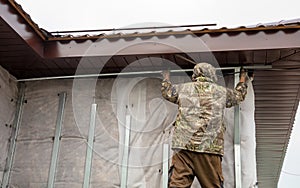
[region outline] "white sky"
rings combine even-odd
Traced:
[[[224,27],[233,27],[255,25],[261,23],[278,22],[282,20],[286,20],[300,18],[300,0],[250,0],[246,1],[240,0],[186,0],[182,1],[170,0],[153,0],[149,1],[141,0],[105,0],[107,1],[93,0],[78,1],[70,0],[37,0],[16,0],[38,25],[48,31],[79,30],[117,28],[127,27],[132,25],[149,26],[149,22],[170,25],[181,25],[198,24],[217,23],[217,28]],[[299,148],[300,142],[300,114],[298,109],[297,119],[294,128],[283,168],[286,173],[282,173],[279,183],[278,188],[298,188],[300,184],[300,165],[299,167],[300,152]]]
[[[186,0],[182,1],[170,0],[153,0],[149,1],[141,0],[108,0],[104,1],[90,0],[81,1],[67,0],[40,0],[36,1],[30,0],[16,0],[30,14],[32,18],[40,27],[50,31],[92,29],[115,28],[119,28],[134,24],[138,24],[148,22],[159,22],[174,25],[201,24],[210,23],[215,23],[220,27],[243,26],[252,25],[260,23],[265,23],[298,18],[300,17],[299,8],[300,0],[287,0],[283,1],[271,0],[250,0],[246,1],[240,0],[209,0],[205,1],[201,0]]]

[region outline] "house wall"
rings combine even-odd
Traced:
[[[9,148],[9,138],[11,137],[11,133],[13,125],[14,116],[16,109],[17,96],[18,92],[16,79],[12,76],[4,69],[0,66],[0,182],[2,182],[3,174],[6,162],[8,152]]]
[[[91,174],[91,187],[120,187],[120,166],[122,158],[125,128],[125,114],[132,114],[128,179],[128,184],[132,187],[140,187],[140,184],[157,187],[161,184],[162,162],[162,149],[163,143],[168,142],[171,127],[176,114],[176,106],[162,100],[160,92],[160,80],[155,78],[147,79],[140,78],[134,79],[100,79],[95,83],[93,79],[82,79],[78,82],[71,80],[39,81],[26,83],[25,96],[26,102],[23,108],[23,113],[17,141],[15,158],[12,170],[10,183],[12,187],[46,187],[48,179],[55,134],[56,121],[59,103],[59,93],[66,92],[67,96],[64,113],[57,166],[55,176],[55,187],[82,187],[83,183],[91,107],[92,103],[98,104],[97,112],[92,163]]]
[[[93,103],[97,104],[97,108],[93,148],[90,182],[91,187],[120,187],[121,179],[121,171],[124,148],[124,143],[126,128],[126,115],[131,115],[131,121],[128,166],[128,176],[127,183],[128,187],[162,187],[163,143],[170,143],[172,131],[172,124],[176,118],[177,106],[162,99],[160,91],[160,78],[132,78],[79,79],[73,80],[55,80],[26,82],[25,96],[26,102],[23,107],[23,113],[19,133],[17,138],[15,158],[11,172],[10,187],[47,187],[51,162],[59,108],[59,94],[65,92],[67,97],[64,110],[56,169],[55,174],[54,187],[63,188],[72,187],[76,188],[82,187],[84,181],[86,153],[89,146],[87,142],[89,133],[91,108]],[[233,159],[230,154],[226,159],[225,166],[229,165],[224,174],[231,174],[233,167]],[[251,179],[250,184],[256,181],[253,173],[248,175]],[[234,183],[233,176],[228,176],[226,182]],[[200,187],[196,180],[193,188]],[[183,82],[183,78],[177,78],[176,82]],[[228,119],[233,118],[232,114],[229,110]],[[229,149],[227,153],[234,152]],[[250,98],[250,103],[254,98]]]

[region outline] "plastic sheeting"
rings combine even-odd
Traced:
[[[241,157],[241,165],[242,173],[241,171],[242,179],[242,188],[251,188],[255,187],[257,182],[256,165],[256,153],[255,124],[255,120],[254,116],[255,108],[254,100],[255,102],[253,86],[251,81],[249,79],[247,94],[245,99],[240,105],[240,119]],[[234,133],[234,108],[230,108],[225,110],[226,133],[225,131],[224,152],[225,154],[223,158],[222,167],[223,165],[224,187],[226,188],[235,187],[234,170]],[[229,87],[233,87],[233,80],[229,79],[228,83]]]
[[[67,99],[64,113],[57,166],[55,174],[54,186],[59,188],[76,187],[82,187],[83,183],[87,145],[91,106],[95,102],[98,106],[97,111],[91,172],[90,187],[99,187],[103,188],[114,187],[120,187],[121,173],[121,167],[123,156],[126,125],[126,115],[131,115],[130,143],[128,161],[128,174],[127,185],[131,188],[138,187],[153,188],[162,187],[162,155],[164,143],[170,143],[172,131],[172,124],[175,119],[177,111],[177,106],[161,98],[160,88],[161,80],[156,78],[142,78],[100,79],[61,80],[26,82],[25,97],[28,103],[24,104],[23,114],[16,146],[16,153],[11,174],[10,187],[16,188],[33,187],[47,187],[56,122],[59,100],[58,93],[67,92]],[[234,179],[232,175],[233,169],[233,158],[229,155],[224,158],[225,166],[224,171],[227,187],[230,188]],[[241,125],[249,128],[242,130],[242,145],[253,144],[254,132],[250,132],[255,126]],[[251,110],[245,106],[242,111],[242,118],[253,117],[253,119],[241,121],[246,122],[251,120],[254,124],[254,105]],[[243,170],[244,182],[249,182],[249,187],[255,181],[255,174],[247,170]],[[250,86],[245,104],[252,106],[254,99],[251,95],[252,91]],[[247,166],[248,157],[242,169],[256,169],[253,165]],[[227,145],[226,155],[234,152]],[[228,135],[232,134],[232,125],[228,125]],[[255,156],[242,154],[242,157],[246,156],[253,159]],[[249,152],[243,150],[249,147],[242,147],[243,154]],[[230,112],[227,119],[232,119],[232,113]],[[199,187],[196,181],[194,187]]]
[[[9,144],[9,139],[11,135],[12,128],[14,116],[16,109],[16,104],[18,91],[17,86],[16,79],[12,76],[4,69],[0,66],[0,154],[1,152],[0,159],[0,184],[1,184],[7,156],[8,152]]]

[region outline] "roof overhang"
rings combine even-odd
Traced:
[[[0,16],[1,22],[5,22],[16,34],[24,40],[26,44],[30,46],[35,52],[41,56],[43,56],[44,52],[44,42],[45,38],[41,30],[37,29],[33,26],[33,22],[30,22],[28,16],[25,15],[14,1],[10,0],[0,0]]]

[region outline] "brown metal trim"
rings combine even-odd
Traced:
[[[20,5],[18,4],[13,0],[8,0],[9,3],[16,11],[28,24],[35,32],[41,39],[45,41],[46,39],[45,35],[43,34],[41,30],[37,25],[37,24],[33,22],[34,21],[30,19],[26,12],[22,9]]]
[[[116,55],[116,49],[123,47],[122,51],[117,54],[120,55],[129,55],[152,54],[190,53],[197,52],[216,52],[220,51],[224,52],[229,51],[259,50],[293,48],[300,48],[300,30],[296,30],[295,32],[284,32],[282,29],[277,31],[268,33],[261,31],[254,34],[250,34],[243,32],[239,32],[233,35],[226,33],[222,33],[218,36],[214,36],[209,34],[199,35],[193,35],[190,31],[188,35],[179,36],[170,34],[165,37],[157,37],[157,34],[152,34],[151,37],[130,38],[129,40],[111,40],[108,38],[103,38],[96,41],[90,40],[85,40],[79,41],[75,39],[67,41],[56,41],[51,38],[49,40],[45,45],[45,56],[50,58],[54,57],[81,56],[107,56]],[[175,47],[164,45],[162,44],[172,44],[187,45],[187,50],[181,51]],[[192,37],[199,41],[199,43],[196,42],[187,44],[185,39]],[[87,51],[91,45],[93,48],[93,54],[88,54]],[[198,46],[202,41],[207,46],[203,48]],[[139,45],[134,45],[135,42],[139,42]]]
[[[15,7],[12,6],[12,1],[8,0],[0,0],[0,11],[1,15],[0,19],[2,19],[8,29],[13,32],[16,36],[20,37],[24,41],[24,45],[26,44],[32,48],[39,56],[43,57],[44,49],[43,39],[39,37],[35,31],[31,28],[31,26],[27,24],[27,21],[23,19],[17,11]],[[25,26],[24,28],[24,24],[25,22]]]
[[[258,27],[251,28],[243,27],[230,29],[228,28],[214,29],[192,30],[177,31],[161,32],[155,32],[155,31],[147,33],[143,33],[123,34],[114,34],[108,35],[102,34],[90,36],[89,35],[75,36],[70,35],[65,37],[64,36],[58,37],[52,37],[48,38],[48,41],[58,41],[79,40],[94,40],[107,38],[109,39],[114,38],[112,39],[123,38],[131,38],[144,37],[161,36],[182,35],[189,35],[193,34],[197,35],[212,34],[210,35],[223,34],[228,34],[246,32],[259,32],[261,31],[266,32],[287,31],[294,32],[300,30],[300,25],[292,26],[287,26],[282,25],[278,26],[274,26]]]

